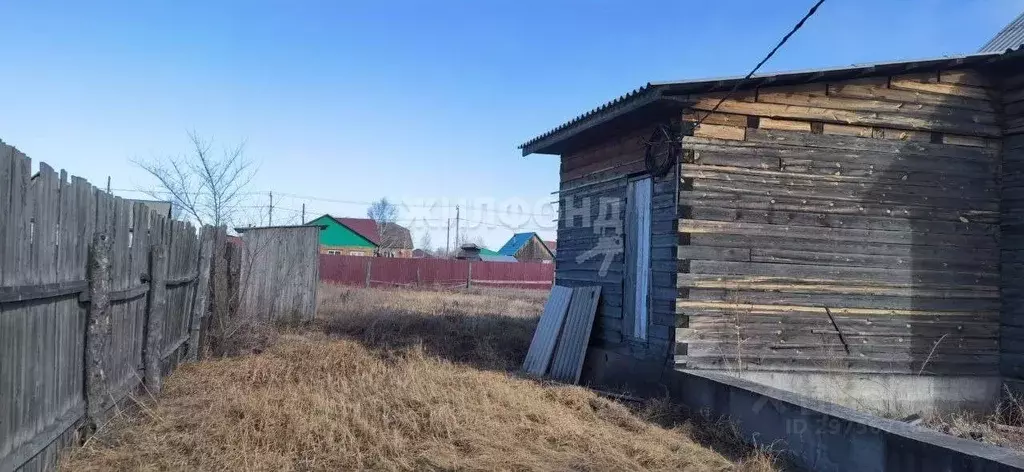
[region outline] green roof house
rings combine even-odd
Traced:
[[[354,255],[359,256],[412,257],[413,247],[411,235],[408,229],[400,225],[392,223],[387,225],[385,231],[380,231],[376,221],[366,218],[339,218],[326,214],[307,223],[325,226],[325,230],[320,232],[320,254]]]

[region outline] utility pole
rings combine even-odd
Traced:
[[[273,196],[272,192],[269,192],[269,197],[268,220],[268,226],[272,226],[273,224]]]
[[[108,176],[106,188],[106,193],[111,194],[111,178],[112,177]]]
[[[305,203],[302,204],[301,215],[301,224],[305,225],[306,221],[306,207]]]
[[[460,220],[460,210],[459,205],[456,205],[456,213],[455,236],[455,245],[457,250],[460,246],[459,247],[460,240],[459,226]]]
[[[447,222],[446,239],[446,243],[445,256],[450,258],[450,253],[451,221],[450,217],[446,220]]]

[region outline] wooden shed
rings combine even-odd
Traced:
[[[956,57],[722,79],[650,83],[521,145],[524,154],[557,154],[561,161],[556,284],[572,286],[600,284],[603,294],[587,360],[592,371],[615,377],[654,375],[664,365],[731,372],[748,379],[849,404],[878,401],[882,388],[906,393],[908,408],[984,407],[996,398],[1003,382],[1019,388],[1024,377],[1024,311],[1021,300],[1024,191],[1024,53],[1012,51]],[[843,398],[829,397],[828,389],[838,390]]]
[[[503,256],[513,257],[520,262],[533,262],[550,263],[554,258],[554,254],[545,241],[544,242],[536,232],[526,232],[524,233],[516,233],[496,252]]]

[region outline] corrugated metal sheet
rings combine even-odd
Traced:
[[[986,43],[978,52],[982,53],[1003,52],[1008,50],[1015,49],[1024,44],[1024,12],[1005,27],[995,36]]]
[[[536,329],[529,349],[523,364],[523,370],[534,375],[543,376],[546,372],[551,361],[560,333],[562,329],[574,290],[570,288],[561,286],[554,286],[548,299]]]
[[[639,111],[661,101],[663,97],[731,90],[737,83],[741,83],[740,90],[746,90],[768,85],[778,86],[915,72],[925,72],[971,66],[1000,60],[1001,54],[994,52],[983,52],[977,54],[922,60],[887,62],[843,67],[781,72],[755,75],[746,81],[743,76],[690,80],[651,82],[631,92],[575,118],[520,145],[524,156],[535,152],[550,153],[558,150],[556,145],[584,130]]]
[[[600,285],[591,287],[574,287],[572,298],[558,342],[551,362],[550,377],[554,380],[569,383],[577,383],[579,378],[594,322],[595,315],[601,290]]]

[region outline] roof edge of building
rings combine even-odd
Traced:
[[[929,59],[888,62],[832,68],[824,68],[753,75],[749,80],[741,76],[718,78],[658,82],[652,82],[602,105],[527,141],[519,146],[524,157],[531,154],[562,154],[566,149],[565,143],[582,134],[604,125],[622,120],[627,116],[662,105],[671,110],[678,110],[686,106],[679,96],[727,91],[739,86],[737,90],[747,90],[765,86],[795,85],[832,80],[847,80],[857,78],[969,67],[995,62],[1022,49],[999,52],[984,52],[972,54]],[[1020,57],[1019,53],[1012,57]]]

